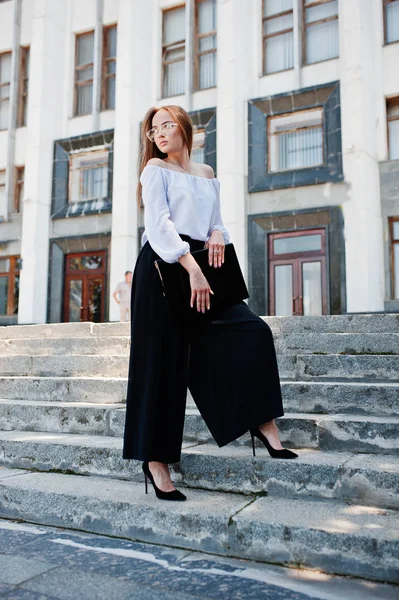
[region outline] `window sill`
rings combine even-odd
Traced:
[[[390,42],[384,41],[383,47],[395,45],[393,44],[399,44],[399,39],[391,41]]]
[[[302,66],[302,68],[309,67],[319,64],[332,61],[337,60],[340,58],[339,55],[337,56],[326,59],[319,60],[311,63],[304,63]]]
[[[265,72],[260,74],[259,77],[260,78],[273,76],[281,73],[285,73],[290,71],[294,71],[294,67],[291,67],[289,68],[277,71],[274,71],[270,73],[265,73]]]

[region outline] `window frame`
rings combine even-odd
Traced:
[[[387,41],[387,22],[386,24],[387,18],[387,12],[386,8],[389,4],[393,4],[396,0],[383,0],[383,27],[384,41],[384,45],[388,45],[396,43],[399,43],[399,37],[395,40],[391,41]]]
[[[277,71],[269,72],[266,71],[266,59],[265,40],[274,37],[291,33],[294,37],[294,6],[292,9],[283,11],[267,17],[264,16],[265,10],[265,2],[268,0],[262,0],[261,7],[262,12],[261,16],[262,36],[262,76],[268,76],[287,71],[294,69],[294,65],[286,69],[282,69]],[[292,14],[293,19],[293,23],[292,28],[287,29],[279,31],[275,33],[269,34],[264,34],[265,24],[266,21],[278,18],[289,15]]]
[[[19,166],[15,166],[14,173],[14,193],[13,202],[14,200],[13,210],[16,214],[21,212],[22,202],[23,199],[20,199],[21,189],[25,183],[25,168],[24,164]]]
[[[78,88],[91,82],[92,88],[92,93],[94,93],[94,40],[95,32],[92,28],[91,30],[75,34],[75,53],[74,76],[74,92],[73,115],[75,117],[84,116],[92,114],[92,106],[89,113],[77,113],[78,105]],[[93,35],[93,62],[80,65],[77,64],[78,58],[78,51],[79,39],[88,35]],[[91,79],[79,80],[77,76],[79,71],[89,68],[90,66],[93,70],[93,75]]]
[[[96,201],[106,198],[107,194],[99,198],[95,197],[91,198],[82,198],[82,172],[85,170],[93,169],[105,166],[107,173],[106,187],[108,192],[109,178],[109,152],[108,148],[96,148],[98,149],[74,153],[70,155],[69,162],[68,200],[68,205],[73,205]],[[82,159],[96,158],[96,153],[99,157],[99,162],[93,162],[92,164],[83,166],[74,166],[74,163]],[[76,188],[79,190],[78,195],[78,199],[75,199],[74,194]],[[101,159],[102,155],[104,157],[103,162]]]
[[[187,8],[185,3],[183,3],[175,6],[166,8],[162,10],[162,63],[161,86],[161,98],[167,98],[185,94],[185,90],[184,90],[178,94],[171,96],[165,94],[165,73],[166,71],[165,66],[178,62],[186,62],[187,41],[186,36],[186,30],[184,40],[179,40],[169,44],[164,44],[164,37],[165,17],[166,13],[168,13],[174,10],[182,9],[186,10]],[[184,57],[183,61],[181,59],[166,61],[165,57],[167,53],[170,49],[179,49],[183,44],[184,50]]]
[[[338,7],[336,16],[332,16],[317,20],[311,23],[306,23],[306,10],[310,8],[314,8],[316,6],[320,6],[324,4],[328,4],[335,0],[313,0],[309,5],[305,5],[306,0],[302,0],[302,24],[301,22],[302,28],[301,34],[302,40],[301,39],[302,61],[302,66],[308,66],[321,63],[330,60],[334,60],[339,58],[339,53],[337,57],[332,57],[327,59],[323,59],[310,63],[307,62],[306,42],[307,36],[307,29],[316,25],[323,23],[331,22],[336,20],[339,21],[339,7]]]
[[[10,51],[6,51],[4,52],[0,52],[0,63],[2,58],[3,57],[7,55],[10,55],[10,59],[12,60],[12,52]],[[1,93],[0,96],[0,110],[1,108],[1,103],[8,100],[9,103],[10,101],[10,92],[8,96],[9,97],[1,97]],[[11,79],[10,77],[10,81],[6,82],[0,83],[0,88],[1,88],[8,85],[11,89]],[[8,127],[8,125],[6,128],[2,129],[0,127],[0,131],[7,131]],[[8,120],[9,122],[10,112],[10,104],[9,107]]]
[[[389,250],[390,264],[390,269],[391,291],[391,300],[399,300],[399,297],[395,299],[395,284],[396,286],[395,277],[395,264],[394,249],[395,245],[399,245],[399,238],[394,240],[394,223],[399,221],[399,216],[392,216],[388,217],[389,231],[389,242],[390,246]]]
[[[116,53],[113,57],[108,56],[108,36],[109,30],[114,28],[116,31],[116,41],[118,36],[117,27],[117,22],[109,25],[105,25],[103,28],[103,37],[102,60],[102,74],[101,81],[102,79],[101,92],[101,111],[111,110],[115,110],[115,108],[110,108],[107,104],[107,97],[108,83],[111,78],[116,80],[116,62],[117,58]],[[108,73],[107,65],[112,62],[115,62],[115,73]]]
[[[387,98],[386,101],[386,118],[387,138],[387,142],[388,160],[399,160],[399,157],[398,159],[394,159],[390,157],[390,144],[389,123],[392,121],[399,120],[399,113],[397,116],[391,117],[388,116],[388,110],[390,105],[399,106],[399,96],[395,96],[397,97]]]
[[[205,88],[201,88],[199,84],[200,82],[200,57],[207,54],[217,54],[217,29],[215,29],[205,33],[198,33],[199,19],[199,5],[206,0],[194,0],[194,31],[193,40],[194,38],[193,49],[194,53],[193,60],[193,91],[201,91],[207,89],[212,89],[217,86],[217,82],[212,86]],[[216,47],[206,50],[199,51],[199,40],[209,37],[216,37]],[[217,8],[216,0],[212,0],[215,4]]]
[[[17,268],[18,262],[20,259],[20,255],[13,255],[9,256],[0,256],[0,260],[10,260],[10,268],[8,272],[0,272],[0,277],[8,276],[9,281],[8,282],[7,310],[7,314],[0,314],[0,319],[6,317],[13,317],[18,314],[18,306],[16,307],[15,306],[14,289],[15,291],[15,277],[20,275],[20,268],[21,267]],[[14,313],[14,307],[17,310]]]
[[[22,127],[27,125],[27,114],[25,119],[24,117],[26,108],[28,103],[29,71],[27,68],[27,54],[30,60],[30,46],[21,46],[20,51],[20,67],[19,72],[18,95],[17,127]]]
[[[301,171],[305,169],[313,169],[321,166],[325,166],[325,111],[323,106],[319,106],[308,109],[298,110],[280,114],[267,116],[267,143],[268,147],[267,158],[267,171],[269,175],[294,171]],[[322,134],[322,149],[323,159],[321,163],[300,167],[296,167],[289,169],[279,169],[271,170],[271,162],[272,158],[271,145],[271,136],[277,134],[272,134],[270,130],[272,121],[299,113],[304,113],[317,112],[321,112],[321,122],[320,126],[301,127],[292,131],[297,131],[305,129],[321,128]]]

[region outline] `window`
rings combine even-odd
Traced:
[[[293,39],[293,0],[264,0],[263,5],[263,73],[268,74],[293,68],[294,64]]]
[[[162,77],[163,97],[169,97],[184,93],[185,87],[185,7],[181,6],[173,9],[163,11],[163,32],[162,65],[163,75]]]
[[[335,58],[339,56],[338,8],[338,0],[304,0],[303,17],[304,15],[304,37],[303,41],[304,59],[304,64],[310,64]]]
[[[0,130],[8,129],[9,113],[10,82],[11,75],[11,52],[0,54]]]
[[[399,159],[399,97],[397,98],[387,100],[387,116],[388,138],[388,155],[390,160],[395,160]]]
[[[72,154],[70,161],[69,203],[82,202],[106,198],[108,194],[108,150],[101,149],[94,151],[75,154]]]
[[[17,314],[18,310],[19,288],[19,282],[20,260],[19,256],[12,256],[8,257],[0,257],[0,316],[12,316]]]
[[[269,129],[268,133],[269,141],[269,172],[306,168],[323,164],[323,108],[317,108],[309,111],[301,111],[282,116],[268,117],[268,123]]]
[[[20,62],[19,94],[18,101],[18,108],[17,127],[26,126],[27,122],[27,113],[28,93],[29,71],[30,47],[21,47]]]
[[[205,136],[206,134],[205,129],[198,129],[194,131],[193,140],[193,144],[191,156],[191,160],[201,164],[205,162]]]
[[[116,55],[117,33],[117,26],[104,27],[103,57],[102,80],[102,110],[115,109],[115,93],[116,71]]]
[[[6,175],[6,171],[4,170],[0,170],[0,207],[4,207],[5,205],[5,193]]]
[[[24,189],[24,176],[25,166],[20,166],[15,168],[15,181],[14,204],[14,212],[21,212],[22,207],[23,203]]]
[[[391,43],[399,40],[399,0],[383,0],[384,14],[384,31],[385,43]]]
[[[391,249],[390,253],[391,259],[392,291],[392,299],[399,299],[399,217],[394,217],[389,219]]]
[[[216,9],[216,0],[196,0],[195,6],[196,10],[195,15],[195,31],[196,29],[195,44],[194,77],[194,86],[196,90],[210,88],[216,86]]]
[[[75,116],[88,114],[92,113],[93,81],[94,41],[94,32],[89,32],[76,36],[75,65],[75,82],[74,113]]]

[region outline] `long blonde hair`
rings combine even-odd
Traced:
[[[175,105],[167,105],[160,107],[151,107],[147,112],[142,123],[141,134],[141,151],[139,159],[138,171],[138,177],[140,177],[141,173],[149,160],[154,157],[163,159],[168,155],[160,150],[155,143],[150,141],[146,136],[146,132],[152,128],[152,119],[157,112],[162,109],[167,110],[175,121],[179,124],[184,142],[188,149],[189,157],[191,156],[193,137],[193,130],[194,126],[190,116],[181,106]],[[143,208],[142,199],[142,185],[138,180],[137,191],[137,200],[139,208]]]

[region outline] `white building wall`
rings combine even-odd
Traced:
[[[387,159],[387,143],[385,98],[399,94],[399,44],[383,45],[382,4],[379,0],[339,0],[340,58],[301,68],[298,63],[292,70],[267,76],[262,75],[261,0],[218,0],[218,84],[216,88],[174,97],[162,98],[161,81],[162,9],[181,4],[176,0],[102,0],[102,20],[104,25],[118,23],[116,110],[100,112],[98,123],[99,130],[115,129],[113,214],[88,217],[76,230],[99,232],[112,230],[112,249],[109,294],[110,320],[118,319],[117,307],[111,298],[114,287],[127,269],[133,270],[137,254],[137,231],[136,188],[140,122],[151,105],[179,104],[190,111],[217,106],[217,158],[223,216],[237,250],[243,270],[247,272],[247,214],[340,205],[345,216],[347,311],[371,311],[384,310],[383,239],[378,163]],[[19,322],[45,322],[49,236],[68,233],[68,219],[50,222],[52,163],[54,140],[93,132],[92,116],[73,117],[73,93],[75,34],[94,29],[99,0],[22,0],[21,45],[31,45],[28,126],[16,129],[14,165],[26,165],[23,215],[9,215],[7,222],[0,224],[0,255],[20,252],[23,259],[19,313]],[[247,100],[341,80],[344,182],[248,194]],[[0,3],[0,53],[12,48],[13,1]],[[8,131],[0,131],[0,170],[7,162]],[[7,246],[1,246],[1,241],[14,240]]]

